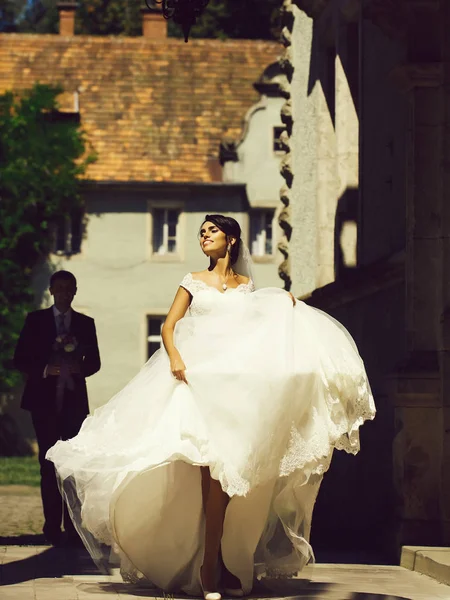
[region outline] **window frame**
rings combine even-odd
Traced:
[[[53,245],[52,254],[59,256],[78,256],[82,254],[83,248],[83,240],[85,232],[85,214],[83,210],[78,213],[63,215],[64,223],[55,221],[52,226]],[[80,241],[78,249],[74,251],[72,247],[72,242],[74,237],[74,224],[75,216],[79,221],[80,235],[79,233]],[[59,235],[61,227],[64,227],[63,237],[64,239],[64,249],[58,248]]]
[[[185,216],[184,203],[177,201],[152,201],[148,201],[149,229],[149,233],[148,237],[149,241],[148,250],[149,260],[156,262],[179,262],[184,260],[184,244]],[[178,222],[176,228],[175,242],[176,248],[176,252],[166,252],[162,254],[154,250],[155,237],[154,233],[155,223],[155,211],[162,210],[169,212],[175,209],[178,213]],[[169,222],[163,224],[163,231],[162,235],[167,247],[170,240],[169,231]]]
[[[284,125],[274,125],[272,131],[272,149],[274,154],[278,156],[287,154],[286,152],[282,147],[281,137],[284,132],[287,131],[287,127]]]
[[[145,352],[146,362],[150,359],[157,350],[156,350],[149,356],[149,344],[159,342],[161,349],[162,345],[162,337],[161,333],[162,327],[167,317],[167,313],[157,312],[153,312],[145,314]],[[157,320],[156,319],[160,320],[160,335],[149,335],[150,323],[151,319]]]
[[[276,254],[276,246],[277,242],[276,229],[276,224],[277,210],[273,207],[258,207],[252,209],[249,214],[249,243],[252,260],[264,262],[273,260]],[[256,240],[253,239],[254,226],[253,228],[254,219],[258,216],[260,220],[259,227],[260,225],[259,231],[263,232],[263,239],[259,240],[259,244],[264,246],[264,252],[262,253],[255,254],[253,250],[254,246],[253,245]],[[267,213],[272,213],[271,225],[271,229],[272,237],[271,235],[272,253],[266,253],[267,235],[266,219]]]

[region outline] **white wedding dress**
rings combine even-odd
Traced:
[[[252,282],[221,292],[188,275],[180,283],[193,295],[188,314],[176,324],[175,343],[186,365],[187,385],[172,378],[165,349],[158,351],[127,386],[110,401],[87,418],[76,438],[58,443],[48,451],[47,458],[54,462],[76,526],[97,563],[110,545],[120,557],[124,578],[143,577],[164,590],[200,594],[199,569],[203,559],[204,523],[199,466],[207,466],[231,498],[226,511],[221,551],[226,567],[240,579],[245,592],[251,589],[255,575],[264,573],[293,575],[314,557],[308,542],[313,508],[323,474],[329,465],[334,447],[355,454],[359,448],[358,428],[365,420],[374,418],[375,409],[364,367],[354,343],[347,331],[331,317],[298,301],[294,308],[288,293],[272,287],[255,291]]]

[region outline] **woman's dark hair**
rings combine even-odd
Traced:
[[[77,282],[75,277],[71,272],[63,270],[61,270],[52,274],[52,275],[50,279],[50,287],[58,280],[62,280],[71,281],[76,289],[77,286]]]
[[[235,243],[231,248],[230,258],[233,265],[238,259],[241,242],[241,229],[239,223],[233,218],[218,214],[212,214],[210,215],[206,215],[202,224],[202,225],[206,222],[211,222],[228,237],[232,237],[236,239]]]

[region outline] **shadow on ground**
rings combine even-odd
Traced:
[[[99,572],[88,553],[85,550],[76,548],[62,548],[48,547],[46,550],[36,549],[36,553],[26,557],[4,563],[1,567],[0,572],[0,586],[11,585],[35,579],[50,578],[58,578],[69,575],[99,575]]]
[[[49,545],[45,538],[43,534],[24,534],[26,535],[14,536],[0,536],[0,546],[44,546]]]
[[[397,596],[382,594],[359,592],[343,592],[339,594],[337,586],[331,583],[311,581],[307,579],[294,579],[290,580],[274,579],[264,579],[264,585],[260,587],[268,593],[266,597],[280,597],[289,598],[289,600],[321,600],[321,598],[332,598],[336,600],[410,600],[409,598]],[[259,593],[259,589],[255,589],[252,595],[259,598],[264,597]]]
[[[24,548],[18,548],[19,539],[24,546],[37,541],[42,541],[43,536],[22,536],[13,538],[15,547],[12,559],[17,555],[17,560],[7,561],[0,567],[0,586],[12,585],[35,579],[61,578],[65,576],[91,576],[92,580],[88,582],[80,582],[76,587],[81,591],[93,598],[95,595],[106,594],[150,598],[157,600],[172,600],[174,596],[145,583],[133,584],[117,581],[106,581],[86,551],[79,548],[57,548],[53,547],[29,549],[32,554],[22,558]],[[338,587],[334,583],[311,581],[307,578],[299,579],[267,579],[257,582],[250,597],[259,599],[280,597],[291,600],[318,600],[328,597],[341,600],[409,600],[408,598],[390,595],[347,591],[339,595]],[[5,545],[8,538],[0,538],[0,545]]]

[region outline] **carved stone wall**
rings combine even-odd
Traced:
[[[285,24],[283,31],[283,38],[286,49],[281,61],[290,86],[285,90],[286,101],[282,111],[282,118],[287,128],[285,139],[287,154],[283,162],[281,171],[286,183],[281,190],[281,200],[284,206],[279,222],[286,234],[279,247],[285,258],[279,268],[280,275],[285,282],[285,288],[291,290],[296,296],[302,296],[312,291],[316,286],[317,256],[318,248],[317,207],[317,123],[316,114],[320,90],[316,87],[310,88],[309,65],[314,52],[313,43],[313,20],[298,9],[294,2],[286,1],[283,6],[283,17]]]
[[[281,111],[281,118],[287,129],[283,134],[282,139],[286,155],[282,162],[280,171],[286,182],[280,192],[280,199],[283,205],[279,218],[279,223],[284,235],[277,246],[284,257],[278,269],[280,278],[284,281],[285,290],[290,290],[292,284],[289,253],[289,244],[292,233],[292,224],[291,189],[293,181],[291,148],[290,143],[293,121],[292,117],[291,86],[293,71],[293,63],[291,54],[292,38],[292,31],[294,23],[294,6],[292,0],[284,0],[282,7],[282,20],[283,24],[282,35],[282,41],[286,50],[280,60],[280,64],[287,78],[283,93],[286,100]]]
[[[352,519],[345,506],[351,506],[359,528],[372,528],[395,553],[402,544],[450,544],[450,209],[450,168],[450,36],[450,4],[441,0],[375,0],[362,3],[357,0],[286,0],[283,7],[286,24],[283,34],[286,48],[283,64],[290,81],[283,117],[289,124],[286,142],[289,152],[282,169],[286,182],[281,192],[284,259],[279,271],[295,295],[307,295],[309,302],[330,312],[344,323],[354,336],[366,363],[379,411],[374,423],[363,430],[367,441],[359,465],[350,467],[341,456],[324,482],[325,493],[320,494],[315,517],[325,530]],[[376,484],[363,478],[370,471]],[[349,491],[341,492],[344,479]]]

